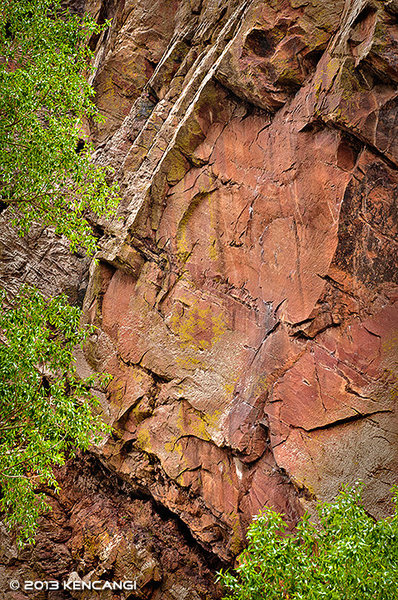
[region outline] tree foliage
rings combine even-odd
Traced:
[[[61,0],[3,0],[0,4],[0,200],[11,207],[15,223],[23,235],[34,220],[55,228],[58,234],[64,234],[70,241],[72,250],[81,245],[91,254],[95,249],[95,241],[87,217],[91,214],[109,216],[114,213],[117,202],[117,187],[107,183],[107,169],[93,165],[90,156],[93,147],[87,143],[79,150],[82,123],[87,119],[101,119],[93,102],[94,91],[87,81],[88,65],[91,55],[87,42],[90,35],[102,29],[88,16],[81,18],[61,10]]]
[[[99,382],[95,376],[82,379],[77,375],[73,352],[76,345],[82,345],[92,331],[92,327],[79,327],[80,310],[69,305],[64,295],[47,300],[33,288],[22,288],[11,308],[6,306],[4,292],[0,296],[0,508],[5,511],[9,525],[19,529],[19,542],[32,542],[39,514],[48,509],[44,493],[38,493],[37,488],[44,484],[53,486],[58,489],[52,466],[64,464],[65,456],[79,449],[87,449],[90,444],[97,441],[106,428],[100,416],[94,414],[93,409],[98,403],[89,388],[106,383],[106,376]]]
[[[72,250],[81,245],[90,255],[95,251],[96,246],[90,223],[92,216],[112,216],[117,206],[117,186],[108,184],[109,171],[91,162],[92,146],[81,139],[83,123],[90,119],[101,120],[92,98],[94,92],[87,80],[91,53],[87,45],[88,38],[110,24],[99,27],[89,16],[80,17],[61,10],[61,0],[3,0],[0,4],[0,200],[2,206],[7,205],[21,234],[25,233],[34,221],[53,228],[70,240]],[[39,515],[48,508],[41,486],[50,485],[59,490],[52,467],[62,464],[67,456],[79,449],[85,449],[107,429],[102,420],[95,412],[96,401],[90,390],[92,386],[101,384],[92,377],[81,380],[77,374],[72,352],[76,345],[83,344],[92,329],[79,327],[80,310],[69,305],[64,295],[47,300],[34,289],[23,288],[9,306],[4,293],[0,291],[0,510],[4,511],[9,527],[17,529],[20,544],[33,541]]]
[[[260,513],[250,526],[247,534],[248,546],[239,557],[239,565],[234,573],[220,572],[218,578],[228,592],[223,600],[392,600],[397,598],[398,582],[398,517],[396,509],[392,517],[377,522],[368,516],[360,503],[360,490],[346,487],[340,493],[334,502],[322,504],[318,508],[320,527],[313,525],[306,514],[300,522],[294,535],[287,533],[287,526],[282,515],[268,509]],[[398,500],[398,492],[395,492],[395,506]]]

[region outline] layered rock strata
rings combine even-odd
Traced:
[[[190,535],[169,540],[160,527],[159,538],[203,564],[210,556],[229,564],[242,547],[245,528],[264,504],[286,513],[292,525],[305,508],[311,510],[315,501],[332,499],[341,484],[363,480],[366,509],[377,518],[389,513],[390,488],[397,480],[396,362],[397,358],[397,148],[398,6],[394,1],[338,0],[332,3],[316,0],[189,1],[149,2],[142,0],[91,5],[99,20],[113,17],[111,29],[100,39],[94,39],[98,69],[95,81],[100,106],[109,119],[91,133],[98,144],[97,161],[114,165],[122,190],[121,219],[104,224],[103,250],[92,268],[84,306],[86,319],[98,327],[88,349],[86,367],[114,374],[103,410],[116,433],[94,451],[98,459],[137,500],[122,505],[131,528],[147,528],[142,502],[150,502],[155,515],[161,506]],[[190,574],[181,558],[180,591],[167,585],[164,570],[138,598],[218,598],[204,566]],[[84,578],[92,572],[88,546],[83,541],[68,568]],[[106,522],[117,542],[113,566],[134,550],[122,529],[115,530]],[[106,572],[105,540],[93,549],[94,573]],[[70,508],[70,526],[75,534],[76,508]],[[89,509],[80,515],[83,523],[96,516]],[[65,475],[64,494],[71,481]]]

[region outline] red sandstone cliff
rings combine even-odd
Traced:
[[[44,521],[37,548],[17,558],[11,546],[0,553],[4,577],[29,572],[42,579],[77,574],[81,577],[138,578],[139,592],[129,597],[174,600],[218,598],[210,573],[223,561],[231,561],[241,548],[245,527],[265,503],[287,513],[292,522],[317,499],[331,499],[342,482],[364,481],[366,509],[379,518],[388,512],[389,489],[397,480],[397,422],[394,378],[397,356],[397,163],[398,2],[371,0],[234,0],[117,0],[89,5],[99,20],[113,17],[111,30],[95,41],[98,70],[95,79],[98,103],[109,120],[91,133],[98,144],[97,160],[112,163],[122,187],[123,219],[105,226],[100,263],[92,266],[84,305],[86,318],[98,327],[87,354],[87,367],[108,371],[115,375],[103,407],[116,432],[92,457],[71,465],[60,474],[64,489],[52,515]],[[26,596],[7,592],[3,598],[21,600]]]

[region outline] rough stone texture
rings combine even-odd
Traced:
[[[95,43],[99,68],[95,81],[99,104],[110,117],[93,135],[100,144],[96,160],[113,163],[122,186],[122,220],[108,224],[99,263],[92,266],[85,306],[86,318],[99,328],[87,355],[89,367],[114,373],[105,412],[117,431],[95,454],[135,498],[147,497],[177,520],[200,548],[228,563],[241,549],[245,528],[259,508],[268,505],[286,513],[291,523],[317,500],[333,499],[341,483],[364,480],[366,508],[377,518],[389,514],[389,489],[398,479],[396,392],[397,333],[397,85],[398,71],[396,1],[253,0],[244,2],[216,0],[175,0],[166,4],[141,0],[92,5],[99,19],[114,16],[110,31]],[[202,598],[198,580],[183,568],[179,575],[183,589],[170,598]],[[138,499],[131,509],[136,527],[147,527]],[[80,575],[90,577],[90,564],[80,563]],[[188,555],[185,538],[174,543]],[[99,565],[105,564],[99,549],[94,550]],[[209,583],[208,597],[219,597]],[[169,585],[163,574],[158,584]],[[75,560],[85,554],[80,546]],[[126,552],[118,545],[117,557]]]
[[[69,244],[50,230],[35,224],[23,238],[19,236],[15,227],[11,225],[7,209],[0,213],[0,278],[2,286],[12,298],[22,285],[30,285],[34,286],[47,296],[53,296],[64,292],[72,304],[82,305],[88,282],[89,259],[77,253],[71,254],[69,250]]]
[[[11,544],[5,542],[0,550],[0,581],[6,584],[11,580],[83,582],[92,581],[136,581],[136,591],[124,593],[132,599],[174,600],[188,597],[193,600],[201,600],[214,597],[216,590],[211,569],[218,565],[198,549],[193,548],[189,533],[181,528],[172,515],[165,512],[161,514],[149,498],[131,497],[127,488],[120,485],[116,478],[102,469],[95,459],[82,459],[77,463],[71,463],[58,473],[64,484],[60,495],[51,497],[52,512],[44,518],[35,546],[17,554]],[[82,592],[61,590],[44,593],[31,591],[7,592],[0,597],[7,599],[48,598],[52,600],[79,598],[86,600],[110,600],[121,597],[110,590],[100,591],[86,590]],[[184,584],[187,578],[196,589],[187,590]]]

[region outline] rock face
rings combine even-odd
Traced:
[[[216,595],[212,570],[217,564],[212,557],[191,547],[189,532],[181,528],[172,515],[158,509],[149,498],[131,496],[127,487],[120,484],[116,477],[103,470],[95,459],[86,458],[71,464],[58,473],[64,484],[60,495],[51,497],[52,512],[44,519],[34,547],[26,549],[18,555],[9,543],[5,543],[0,551],[0,575],[2,585],[14,580],[20,581],[22,589],[24,580],[61,582],[60,590],[47,592],[51,600],[79,598],[86,600],[112,600],[119,597],[111,589],[76,591],[84,583],[95,581],[130,582],[137,590],[124,592],[122,597],[138,599],[174,600],[178,598],[188,598],[195,600]],[[33,592],[10,592],[3,597],[25,598],[30,597],[44,598],[43,593]],[[186,580],[190,582],[191,589],[187,589]]]
[[[47,296],[54,296],[61,293],[66,294],[71,304],[82,305],[87,287],[90,261],[87,257],[69,251],[69,244],[54,233],[38,225],[34,225],[29,232],[23,237],[18,236],[16,228],[11,225],[7,209],[0,214],[0,271],[1,287],[5,289],[10,296],[14,296],[22,285],[34,286]]]
[[[286,513],[291,523],[317,499],[331,500],[342,483],[364,480],[366,508],[377,518],[389,514],[389,490],[398,478],[396,392],[397,332],[397,110],[398,46],[397,3],[374,0],[288,0],[188,0],[115,2],[89,6],[99,19],[113,17],[111,29],[96,44],[98,103],[110,118],[92,133],[98,144],[97,160],[113,164],[122,187],[122,219],[107,225],[100,261],[92,266],[85,306],[86,318],[99,328],[86,356],[91,368],[114,374],[105,411],[116,432],[96,453],[98,460],[119,479],[118,497],[113,499],[109,485],[91,492],[82,478],[80,488],[68,473],[62,475],[64,494],[80,494],[86,510],[71,507],[63,522],[73,531],[63,571],[89,577],[139,552],[154,568],[137,598],[219,598],[206,570],[215,566],[208,556],[230,563],[241,549],[246,526],[264,504]],[[153,558],[148,532],[135,539],[108,516],[124,510],[139,532],[148,529],[148,513],[159,523],[158,510],[182,525],[184,535],[158,524],[158,558]],[[92,523],[98,543],[91,551],[80,533]],[[177,576],[165,574],[170,564],[160,548],[173,547]],[[116,540],[111,560],[103,556],[109,540]],[[86,502],[94,493],[98,512]],[[144,570],[139,558],[134,568]]]

